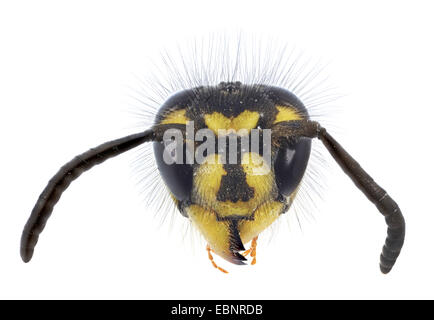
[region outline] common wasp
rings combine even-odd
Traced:
[[[380,258],[380,270],[387,274],[392,268],[403,246],[405,231],[405,222],[398,205],[362,168],[338,142],[316,121],[312,120],[303,102],[293,93],[281,87],[260,83],[247,84],[236,81],[226,81],[219,83],[189,88],[172,95],[161,107],[155,117],[153,125],[147,130],[102,144],[77,156],[67,163],[55,174],[41,194],[24,229],[21,240],[21,256],[24,262],[30,261],[40,234],[62,194],[75,179],[94,166],[145,143],[153,143],[154,154],[158,169],[179,212],[197,228],[208,243],[207,249],[209,258],[214,266],[224,272],[213,260],[213,252],[234,264],[246,264],[246,255],[252,256],[252,264],[256,263],[256,248],[258,236],[291,207],[296,196],[310,157],[312,139],[319,139],[342,169],[385,218],[387,226],[387,236]],[[252,247],[248,250],[244,247],[250,242]]]

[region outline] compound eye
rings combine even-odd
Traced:
[[[164,143],[154,142],[153,145],[154,149],[154,153],[157,165],[160,173],[165,183],[175,198],[179,201],[189,200],[191,195],[193,178],[193,166],[186,163],[185,159],[183,159],[177,163],[168,164],[164,159],[164,150],[165,148]],[[183,154],[186,155],[186,149],[184,143],[184,150]]]
[[[287,196],[291,195],[294,192],[301,181],[307,166],[311,149],[311,139],[305,138],[300,138],[298,142],[294,143],[289,143],[279,148],[275,159],[274,168],[276,181],[280,194]]]

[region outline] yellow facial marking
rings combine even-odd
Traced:
[[[274,183],[274,178],[271,169],[267,163],[263,159],[259,154],[252,152],[248,153],[243,153],[241,165],[246,175],[246,180],[247,184],[255,190],[254,200],[256,200],[257,204],[261,203],[269,198],[271,195]]]
[[[223,165],[221,162],[221,155],[212,154],[214,155],[208,155],[203,164],[201,164],[195,173],[193,178],[194,194],[199,197],[199,203],[206,205],[216,202],[216,198],[220,187],[222,176],[227,174],[223,167]]]
[[[300,120],[304,118],[299,114],[294,108],[285,106],[277,106],[278,112],[275,119],[274,124],[281,122],[286,121]]]
[[[271,201],[263,204],[255,211],[254,216],[254,220],[241,220],[239,223],[239,230],[241,239],[244,245],[250,241],[268,227],[279,217],[282,212],[284,205],[280,202],[275,201]]]
[[[273,175],[268,165],[258,153],[244,153],[242,159],[241,165],[246,175],[246,181],[248,185],[254,189],[254,196],[250,200],[245,202],[241,201],[238,201],[234,203],[230,201],[221,202],[217,202],[214,208],[221,218],[234,215],[247,217],[251,215],[261,203],[267,201],[273,197],[273,192],[274,180]]]
[[[247,202],[238,201],[234,203],[230,201],[217,201],[217,195],[221,185],[222,177],[227,174],[221,162],[221,155],[216,155],[214,154],[207,157],[204,163],[200,165],[200,166],[195,173],[193,179],[194,193],[194,201],[201,205],[217,212],[220,217],[225,217],[233,215],[250,215],[252,212],[252,207],[251,203]]]
[[[273,174],[267,163],[263,161],[261,156],[255,153],[245,153],[242,158],[242,167],[246,175],[246,181],[248,185],[254,189],[254,195],[250,200],[233,202],[231,201],[218,201],[217,196],[221,183],[222,177],[227,174],[222,164],[220,155],[211,155],[207,157],[205,162],[198,168],[193,177],[193,202],[214,211],[219,217],[238,216],[242,216],[249,217],[255,211],[258,206],[274,197],[274,181]],[[214,162],[213,164],[209,160]]]
[[[186,210],[188,215],[193,223],[198,229],[204,237],[210,246],[216,253],[224,258],[229,258],[231,254],[229,250],[230,242],[229,235],[230,237],[229,227],[227,221],[217,221],[215,213],[198,205],[190,205]]]
[[[254,209],[253,201],[249,200],[251,201],[244,202],[240,200],[236,202],[235,203],[231,201],[220,201],[214,206],[216,209],[220,217],[241,216],[249,217],[252,213],[252,208]]]
[[[209,129],[213,131],[218,136],[218,129],[233,130],[237,131],[241,129],[246,129],[249,133],[251,129],[256,127],[260,116],[258,112],[254,111],[245,110],[240,114],[236,117],[229,118],[218,112],[214,112],[211,114],[206,114],[204,117],[205,123]]]
[[[164,116],[164,118],[161,122],[161,124],[188,124],[186,123],[190,120],[186,117],[186,110],[184,109],[179,109],[181,110],[176,110],[171,112]]]

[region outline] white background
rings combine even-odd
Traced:
[[[70,1],[3,1],[0,5],[0,132],[1,139],[0,218],[0,298],[173,298],[180,299],[405,298],[434,298],[434,281],[432,185],[433,177],[432,128],[434,56],[432,8],[429,1],[224,1]],[[176,223],[171,229],[144,205],[135,185],[131,167],[132,155],[119,156],[83,175],[64,194],[40,239],[32,261],[25,265],[19,257],[19,242],[22,229],[38,196],[48,180],[61,165],[77,154],[101,143],[134,132],[125,113],[125,86],[135,86],[131,73],[147,72],[148,57],[158,58],[160,50],[170,44],[214,32],[232,33],[240,30],[263,37],[275,36],[301,49],[312,57],[331,61],[327,71],[344,98],[338,101],[344,112],[334,122],[338,128],[334,135],[400,205],[407,222],[407,236],[403,251],[390,275],[381,274],[378,267],[379,255],[386,233],[384,219],[337,167],[328,155],[329,171],[326,190],[313,219],[302,219],[302,232],[293,218],[288,229],[284,222],[270,242],[259,240],[257,265],[240,267],[215,259],[231,273],[224,275],[211,267],[201,241],[196,237],[182,236]]]

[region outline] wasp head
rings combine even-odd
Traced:
[[[279,88],[261,85],[248,86],[236,83],[222,83],[213,87],[201,87],[183,91],[170,98],[162,107],[157,115],[156,124],[165,124],[183,127],[183,130],[169,129],[163,141],[154,143],[154,150],[159,170],[181,213],[192,221],[215,252],[232,263],[242,264],[245,259],[239,252],[245,250],[244,245],[255,237],[270,225],[283,213],[288,209],[294,198],[308,162],[311,146],[310,139],[272,139],[273,128],[277,123],[308,118],[307,111],[301,102],[290,92]]]

